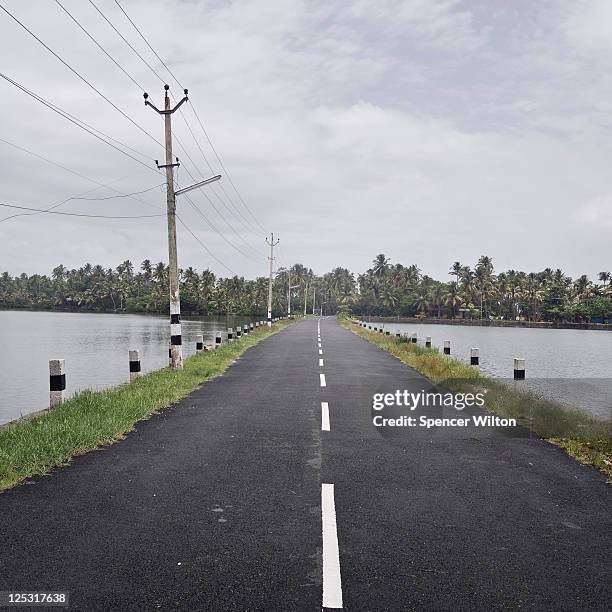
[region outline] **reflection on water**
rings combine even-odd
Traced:
[[[48,407],[49,378],[48,360],[62,357],[66,360],[67,395],[88,388],[103,388],[126,382],[128,378],[128,350],[140,349],[142,369],[146,372],[168,366],[169,319],[165,316],[113,314],[0,311],[0,382],[2,389],[0,396],[0,424],[10,421],[24,414]],[[204,333],[205,343],[213,343],[216,332],[247,323],[253,319],[246,317],[184,317],[182,329],[184,355],[195,353],[195,336]]]

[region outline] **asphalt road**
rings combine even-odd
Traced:
[[[609,610],[611,606],[610,488],[603,477],[540,440],[503,434],[450,436],[429,432],[390,432],[372,425],[373,393],[428,387],[425,380],[394,358],[340,327],[333,319],[299,321],[249,350],[222,376],[210,382],[172,408],[144,422],[122,442],[74,460],[71,465],[0,495],[0,591],[70,591],[71,610],[308,611],[342,606],[345,610]]]

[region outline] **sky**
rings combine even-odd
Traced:
[[[119,0],[124,9],[183,87],[168,73],[113,0],[61,0],[61,4],[123,69],[119,68],[77,25],[55,0],[0,0],[1,4],[104,96],[105,100],[6,14],[0,10],[0,72],[115,140],[135,161],[64,119],[1,78],[3,117],[0,145],[0,203],[42,209],[76,196],[53,210],[71,213],[145,218],[110,219],[44,214],[21,216],[0,222],[0,272],[48,273],[60,263],[72,269],[88,262],[113,268],[125,259],[167,261],[164,175],[156,173],[155,159],[163,160],[163,117],[143,105],[143,88],[160,107],[166,81],[177,101],[188,86],[190,99],[172,117],[180,187],[221,172],[220,182],[177,197],[179,266],[253,278],[268,273],[266,234],[280,238],[275,266],[302,263],[321,275],[339,265],[363,273],[378,253],[444,281],[453,261],[473,265],[482,254],[492,257],[497,271],[512,269],[531,271],[560,267],[573,277],[611,269],[612,185],[610,181],[612,109],[612,3],[607,0],[345,0],[338,2],[311,0]],[[153,70],[116,34],[95,7],[116,27]],[[0,207],[0,219],[21,211]]]

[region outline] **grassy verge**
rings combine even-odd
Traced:
[[[382,335],[345,320],[342,325],[368,341],[387,351],[435,383],[440,383],[451,391],[466,391],[483,390],[487,392],[486,408],[499,416],[513,418],[540,437],[562,448],[571,456],[581,462],[596,467],[612,479],[612,451],[611,422],[597,419],[582,411],[565,407],[553,401],[542,398],[528,391],[515,389],[511,386],[483,375],[478,369],[456,359],[439,353],[437,349],[421,347],[396,337]]]
[[[232,364],[234,360],[249,348],[287,325],[287,320],[275,324],[271,329],[261,328],[237,341],[210,352],[203,352],[185,359],[183,371],[173,371],[167,368],[144,375],[133,383],[102,391],[85,391],[70,399],[56,409],[0,430],[0,491],[9,488],[31,476],[45,474],[54,467],[66,465],[72,457],[121,440],[140,420],[145,419],[180,400],[206,381],[220,374]]]

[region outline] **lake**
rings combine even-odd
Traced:
[[[513,357],[526,359],[526,381],[521,384],[542,395],[585,410],[599,417],[608,418],[612,417],[612,332],[599,330],[542,329],[514,327],[491,327],[432,324],[397,323],[388,321],[381,324],[392,334],[401,333],[410,335],[416,332],[419,345],[424,345],[426,336],[432,336],[432,345],[442,352],[443,342],[449,339],[451,343],[451,355],[469,364],[471,348],[480,348],[480,368],[484,373],[496,378],[513,379]],[[370,322],[372,326],[380,327],[381,323]]]
[[[49,359],[64,358],[66,363],[67,397],[86,388],[105,388],[126,382],[129,376],[128,352],[131,348],[140,350],[141,367],[144,373],[168,366],[169,316],[157,315],[8,311],[0,311],[0,345],[3,349],[0,358],[0,382],[2,389],[0,400],[0,424],[8,422],[30,412],[47,408],[49,400]],[[195,339],[197,334],[203,334],[205,343],[213,344],[217,330],[222,331],[256,320],[248,317],[186,317],[182,318],[183,350],[185,355],[195,354]]]

